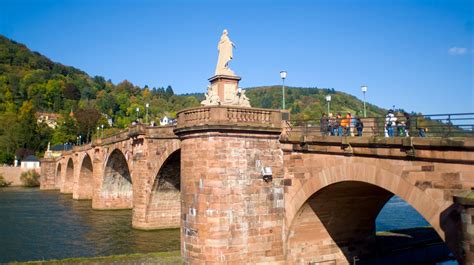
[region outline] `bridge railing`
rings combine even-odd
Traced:
[[[260,127],[265,128],[273,128],[276,130],[281,130],[282,111],[278,110],[251,108],[228,106],[207,106],[203,107],[193,108],[180,111],[177,115],[178,116],[177,129],[178,131],[184,127],[222,126],[238,126],[243,127],[247,126],[256,128]]]
[[[408,136],[413,137],[474,137],[474,113],[458,113],[454,114],[415,115],[395,115],[396,119],[395,126],[392,126],[395,137],[404,137]],[[321,131],[321,118],[314,120],[291,120],[285,130],[288,137],[290,136],[331,135],[331,131]],[[362,136],[376,136],[387,137],[387,119],[384,115],[383,117],[376,117],[360,118],[364,126]],[[350,123],[350,136],[358,136],[355,119],[353,118]]]

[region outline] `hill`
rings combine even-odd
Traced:
[[[80,135],[83,141],[89,141],[93,134],[97,133],[97,127],[103,125],[106,130],[115,130],[126,127],[135,119],[145,120],[148,112],[148,121],[157,120],[164,116],[174,117],[177,111],[186,108],[199,106],[199,102],[204,98],[203,93],[176,95],[171,86],[163,87],[139,87],[126,80],[117,84],[100,76],[90,76],[81,70],[54,62],[37,52],[29,50],[26,46],[0,35],[0,125],[0,163],[12,161],[15,154],[20,157],[33,153],[40,154],[45,150],[49,141],[51,145],[77,142]],[[330,89],[289,87],[286,92],[287,108],[291,111],[293,119],[316,119],[327,110],[325,95],[332,95],[331,108],[332,112],[346,112],[357,113],[362,110],[363,103],[353,96]],[[266,86],[262,87],[247,88],[247,94],[253,107],[277,109],[281,107],[281,86]],[[52,129],[44,124],[36,122],[35,112],[56,113],[62,114],[57,127]],[[384,110],[368,103],[368,116],[379,116],[384,114]],[[112,119],[114,128],[110,128],[107,119]],[[149,103],[149,109],[145,110],[145,103]]]
[[[363,102],[355,97],[346,93],[335,91],[334,89],[318,88],[285,87],[286,93],[285,102],[286,100],[286,108],[290,110],[292,114],[292,119],[301,120],[316,119],[320,118],[322,113],[327,111],[327,105],[326,96],[331,94],[330,111],[335,114],[339,112],[343,114],[347,112],[357,115],[362,115],[363,111]],[[281,108],[282,96],[282,90],[281,86],[266,86],[258,87],[248,88],[246,94],[249,98],[252,106],[255,107],[277,109]],[[386,110],[367,103],[366,106],[367,116],[382,116],[386,114]]]

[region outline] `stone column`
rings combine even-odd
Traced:
[[[283,188],[281,184],[283,177],[283,156],[279,143],[279,137],[281,130],[281,115],[279,111],[230,107],[204,107],[182,111],[178,115],[178,125],[174,132],[181,138],[181,249],[184,262],[192,264],[217,263],[248,264],[262,263],[284,264],[283,236],[284,228]]]
[[[45,190],[56,189],[57,186],[55,182],[57,160],[54,158],[43,158],[41,160],[40,189]]]

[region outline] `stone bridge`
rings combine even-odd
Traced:
[[[93,209],[133,209],[133,227],[141,229],[153,229],[181,227],[181,251],[184,262],[195,264],[304,264],[331,261],[338,264],[347,264],[355,257],[362,257],[373,250],[376,244],[375,219],[383,206],[391,196],[398,195],[413,207],[429,222],[462,264],[474,264],[474,204],[470,192],[474,186],[474,138],[397,138],[302,135],[287,122],[288,113],[274,110],[220,106],[185,109],[178,114],[178,125],[174,127],[151,127],[137,126],[112,137],[94,140],[92,144],[75,148],[57,159],[47,158],[42,160],[42,189],[58,189],[64,193],[72,193],[73,199],[92,199]]]

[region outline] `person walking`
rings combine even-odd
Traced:
[[[343,128],[343,132],[344,136],[350,136],[350,128],[351,118],[351,114],[349,112],[345,115],[347,116],[341,121],[341,127]]]
[[[385,124],[388,136],[389,137],[394,137],[394,128],[396,125],[397,117],[396,119],[395,115],[394,115],[392,110],[389,110],[387,115],[386,116],[385,120]]]
[[[329,123],[328,118],[326,114],[327,113],[323,113],[320,122],[320,129],[322,136],[327,136],[329,132]]]
[[[337,136],[343,136],[343,128],[341,124],[342,120],[342,115],[339,113],[337,113],[336,118],[336,124],[337,132]]]
[[[409,133],[410,129],[411,123],[410,115],[409,114],[405,112],[404,114],[405,120],[405,135],[406,137],[410,137]]]
[[[330,135],[333,136],[337,135],[337,125],[336,120],[333,114],[334,113],[329,113],[328,118],[329,123],[329,127]]]
[[[363,132],[364,125],[360,118],[361,117],[357,117],[356,119],[355,126],[357,130],[357,134],[360,138],[362,136]]]

